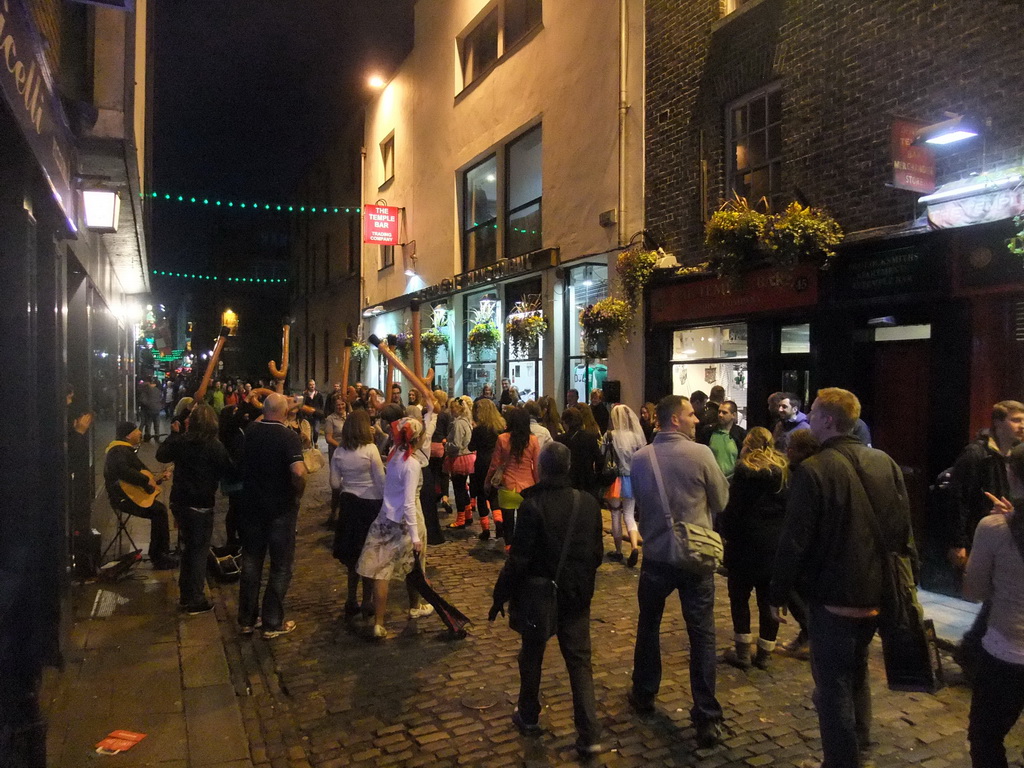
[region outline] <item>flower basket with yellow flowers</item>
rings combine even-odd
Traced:
[[[638,307],[642,298],[644,288],[650,280],[653,275],[659,256],[658,252],[639,248],[629,248],[618,255],[616,266],[617,272],[627,301],[634,309]]]
[[[793,268],[800,262],[811,262],[823,269],[827,268],[836,255],[835,248],[843,239],[843,232],[838,223],[827,212],[793,202],[781,213],[770,217],[764,238],[764,250],[769,262],[780,268]]]
[[[628,303],[622,299],[608,297],[582,309],[579,316],[586,355],[593,357],[602,357],[606,355],[608,343],[620,338],[624,343],[628,342],[627,335],[632,325],[633,313]]]
[[[511,355],[518,357],[525,357],[536,351],[539,339],[547,332],[550,324],[539,309],[529,309],[521,302],[516,305],[515,309],[506,319],[505,333],[509,341]]]

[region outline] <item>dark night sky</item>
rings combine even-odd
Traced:
[[[160,0],[149,5],[155,15],[152,159],[153,169],[147,185],[150,191],[264,202],[297,202],[292,191],[335,128],[345,124],[358,102],[368,96],[364,79],[371,70],[390,75],[410,51],[414,0]],[[205,209],[154,199],[149,258],[151,269],[213,272],[213,245],[218,242],[218,229],[239,227],[238,217],[262,215],[222,209]],[[157,300],[175,307],[184,291],[200,289],[193,281],[155,278],[152,287]],[[275,221],[277,229],[286,229],[286,222]]]

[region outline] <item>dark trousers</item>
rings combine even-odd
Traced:
[[[871,717],[871,695],[868,677],[868,649],[878,624],[877,618],[850,618],[833,614],[823,606],[811,603],[809,607],[809,636],[812,672],[815,684],[813,699],[817,709],[824,756],[823,768],[860,768],[862,764],[861,750],[867,747],[870,739]]]
[[[205,596],[204,588],[208,557],[212,540],[214,512],[213,508],[204,508],[183,507],[175,510],[179,526],[179,536],[182,547],[179,578],[180,604],[186,607],[193,607],[203,603]]]
[[[559,604],[557,639],[567,669],[573,698],[574,721],[581,743],[589,745],[597,743],[601,734],[601,725],[597,718],[591,659],[590,605]],[[518,709],[523,720],[528,723],[537,723],[540,712],[539,693],[546,640],[528,640],[524,636],[519,656],[520,686]]]
[[[1007,760],[1004,739],[1024,710],[1024,665],[1011,664],[997,659],[983,649],[974,682],[970,712],[968,734],[972,764],[973,768],[1007,768]]]
[[[149,440],[151,436],[157,438],[159,437],[159,428],[160,410],[152,411],[144,407],[140,409],[142,423],[140,425],[143,431],[145,440]],[[152,433],[149,431],[152,426]]]
[[[653,701],[659,691],[662,673],[660,650],[660,626],[667,598],[674,591],[678,590],[690,646],[689,670],[693,705],[690,714],[695,725],[719,721],[723,718],[722,709],[715,696],[716,682],[716,643],[714,619],[714,575],[698,576],[666,564],[644,559],[638,589],[639,612],[632,682],[633,694],[637,701],[645,704]]]
[[[732,570],[728,577],[728,591],[734,634],[747,635],[751,634],[751,613],[749,603],[751,592],[755,592],[758,609],[759,637],[767,641],[775,642],[780,624],[772,618],[769,596],[770,578],[752,579],[746,575]]]
[[[468,489],[468,480],[469,476],[464,474],[456,474],[452,473],[451,479],[455,497],[457,511],[469,510],[470,496]]]
[[[432,546],[443,544],[446,540],[442,531],[438,515],[437,505],[438,501],[432,467],[428,464],[422,471],[422,484],[420,490],[420,501],[427,533],[427,544]]]
[[[167,557],[170,551],[169,517],[167,507],[159,501],[154,501],[151,507],[147,508],[140,507],[128,500],[124,500],[118,503],[120,512],[151,521],[150,543],[148,553],[151,561],[156,561]]]
[[[240,546],[239,527],[239,522],[241,513],[242,497],[242,492],[233,492],[228,494],[228,509],[225,518],[226,540],[226,546],[236,548]]]
[[[262,617],[262,626],[265,631],[274,631],[280,629],[284,620],[284,599],[291,579],[294,557],[297,517],[297,508],[272,517],[250,513],[242,518],[240,528],[243,549],[239,593],[239,607],[238,622],[240,626],[252,627],[256,625],[257,618]],[[270,568],[261,611],[259,609],[259,597],[264,561],[268,552],[270,557]]]
[[[477,500],[477,513],[481,519],[488,516],[490,512],[491,495],[487,491],[485,484],[486,473],[479,474],[475,473],[469,477],[469,488],[471,496]]]

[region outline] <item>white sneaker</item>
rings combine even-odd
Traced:
[[[422,603],[418,607],[410,609],[409,616],[412,619],[416,619],[428,616],[434,613],[434,607],[428,603]]]
[[[384,639],[387,635],[387,631],[385,627],[379,624],[373,626],[373,637],[379,639]]]

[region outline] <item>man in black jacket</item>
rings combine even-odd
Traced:
[[[570,452],[563,444],[551,442],[540,452],[538,463],[540,483],[524,491],[509,557],[494,588],[489,620],[494,621],[521,581],[531,576],[554,578],[566,537],[570,537],[568,553],[558,581],[557,597],[559,645],[568,671],[573,698],[574,719],[578,734],[576,749],[582,757],[599,753],[601,727],[597,717],[591,664],[590,607],[595,585],[595,575],[603,556],[601,511],[596,499],[571,487],[569,477]],[[519,657],[521,684],[517,708],[513,715],[513,723],[525,734],[539,734],[539,689],[546,641],[524,637]],[[575,499],[578,503],[577,518],[570,529]]]
[[[149,554],[154,570],[168,570],[177,567],[178,561],[170,555],[169,520],[166,506],[155,499],[149,507],[139,506],[130,499],[122,486],[122,482],[151,494],[156,490],[153,476],[142,473],[147,469],[136,453],[143,434],[133,422],[122,422],[116,427],[115,438],[107,447],[104,468],[105,487],[112,506],[120,512],[151,520],[151,528]],[[160,479],[166,479],[166,473]]]
[[[907,494],[900,469],[886,453],[868,447],[850,434],[860,413],[860,404],[854,393],[836,388],[820,389],[810,411],[810,428],[823,446],[821,452],[803,462],[795,472],[787,504],[787,516],[774,563],[771,597],[773,615],[778,618],[793,588],[808,602],[814,693],[826,767],[833,768],[859,768],[870,738],[871,703],[867,672],[868,647],[877,628],[883,581],[883,555],[875,531],[880,528],[884,550],[911,556],[916,564]]]

